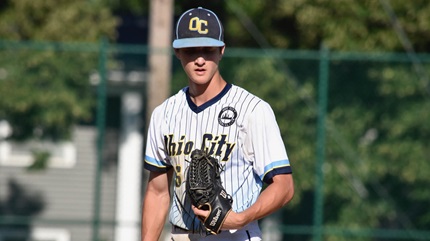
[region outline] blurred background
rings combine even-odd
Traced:
[[[289,206],[260,221],[265,240],[326,241],[357,240],[363,241],[386,240],[430,240],[430,0],[248,0],[210,1],[186,0],[0,0],[0,241],[138,241],[140,233],[140,207],[148,173],[142,169],[147,121],[154,107],[187,84],[187,79],[171,49],[174,23],[181,13],[189,8],[201,6],[215,11],[224,24],[227,49],[220,67],[223,77],[229,82],[246,88],[272,105],[279,123],[294,172],[296,194]],[[166,233],[171,229],[166,222]]]

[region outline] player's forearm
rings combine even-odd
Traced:
[[[288,175],[284,175],[276,176],[277,180],[273,183],[268,186],[261,194],[255,203],[247,209],[240,213],[230,213],[223,226],[223,229],[237,229],[241,228],[249,223],[253,221],[258,220],[269,215],[288,203],[292,198],[294,194],[294,187],[292,177],[289,173]]]
[[[147,241],[158,240],[160,236],[165,223],[165,220],[168,212],[170,201],[170,197],[168,193],[163,195],[158,195],[148,192],[145,196],[142,212],[142,234],[141,241]]]
[[[147,241],[158,240],[160,236],[165,223],[166,218],[170,204],[170,193],[169,184],[170,186],[173,171],[172,170],[166,173],[161,173],[151,172],[147,186],[145,196],[143,201],[142,214],[142,224],[141,241]]]
[[[282,181],[275,181],[266,188],[261,194],[254,205],[252,205],[249,209],[244,211],[244,215],[252,222],[252,221],[260,219],[267,216],[276,211],[288,203],[292,198],[294,194],[294,188],[292,179],[292,175],[281,175],[274,177],[279,179]]]

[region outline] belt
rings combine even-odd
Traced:
[[[194,234],[198,234],[206,236],[210,235],[212,234],[208,231],[198,230],[188,230],[178,226],[174,225],[172,225],[172,233],[176,233],[181,234],[181,233]]]
[[[172,225],[172,228],[173,232],[182,233],[198,233],[198,231],[194,232],[192,230],[188,230],[175,225]]]

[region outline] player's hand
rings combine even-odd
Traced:
[[[209,216],[210,212],[211,211],[199,209],[193,205],[192,206],[192,210],[197,217],[198,217],[201,222],[205,222],[203,221]]]
[[[246,220],[244,216],[240,213],[238,213],[231,211],[227,216],[225,221],[222,226],[221,229],[226,230],[236,229],[240,229],[246,225]],[[192,204],[192,209],[194,213],[202,222],[209,216],[210,212],[206,210],[199,209],[193,205]]]

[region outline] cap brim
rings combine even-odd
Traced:
[[[199,47],[221,47],[225,45],[223,41],[218,40],[211,38],[202,37],[198,38],[191,38],[177,39],[173,41],[173,48],[180,48]]]

